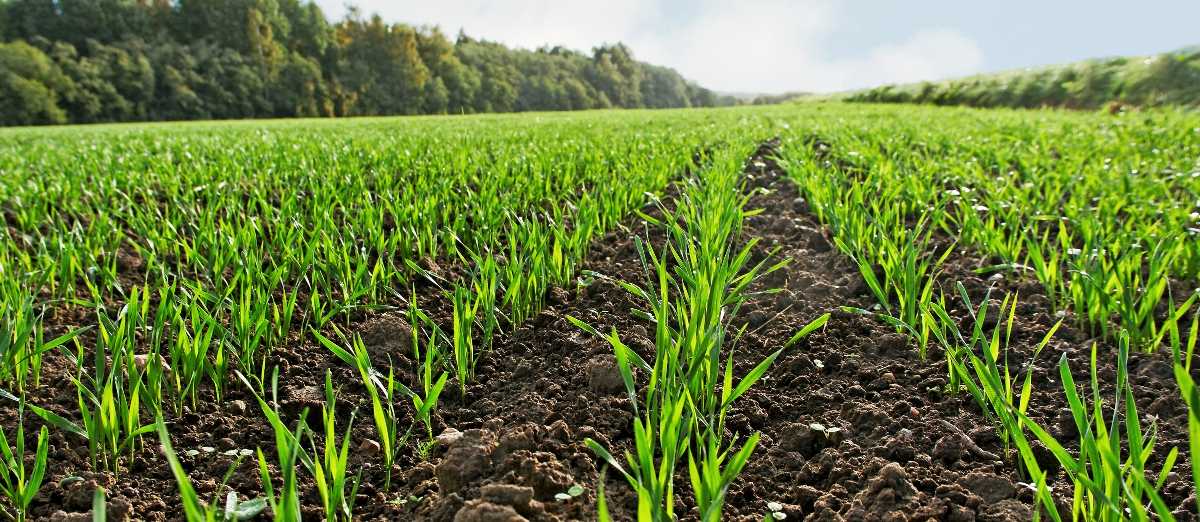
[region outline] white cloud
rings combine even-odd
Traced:
[[[834,19],[833,4],[826,1],[751,0],[739,2],[713,2],[700,6],[691,20],[670,30],[645,33],[627,40],[640,59],[673,67],[686,76],[709,88],[726,91],[774,92],[805,89],[802,75],[798,75],[797,65],[812,61],[811,56],[818,48],[820,38]]]
[[[900,45],[888,44],[877,46],[865,59],[834,62],[829,65],[840,74],[838,88],[854,88],[876,86],[889,83],[903,83],[966,75],[976,72],[982,63],[982,52],[974,41],[960,32],[946,29],[920,31]]]
[[[982,62],[982,52],[970,37],[949,28],[918,31],[905,41],[880,45],[859,58],[830,60],[824,50],[839,43],[832,39],[840,14],[836,0],[701,0],[682,3],[678,0],[639,1],[635,0],[514,0],[411,1],[361,0],[362,11],[380,13],[386,21],[438,25],[451,37],[461,28],[470,36],[527,48],[550,44],[586,51],[596,45],[621,41],[632,47],[638,59],[673,68],[704,86],[720,91],[777,92],[796,90],[823,92],[976,73]],[[336,16],[345,10],[333,0],[318,0],[327,15]]]

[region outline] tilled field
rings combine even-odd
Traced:
[[[761,521],[773,501],[790,520],[1032,520],[1034,512],[1033,490],[1022,481],[995,428],[967,393],[946,394],[947,362],[935,347],[923,361],[915,345],[885,322],[841,310],[842,305],[869,309],[875,302],[856,266],[835,248],[791,183],[763,153],[749,160],[750,187],[771,187],[772,192],[754,196],[748,206],[766,211],[746,219],[741,238],[762,237],[755,262],[777,245],[793,262],[758,285],[785,289],[756,299],[738,315],[749,326],[736,347],[736,374],[744,374],[819,315],[832,312],[830,322],[789,348],[751,392],[736,402],[725,427],[742,438],[761,430],[759,447],[728,495],[725,520]],[[627,312],[643,305],[619,286],[600,280],[585,287],[550,290],[546,309],[514,330],[507,324],[491,351],[484,351],[464,397],[454,382],[443,392],[433,427],[436,442],[421,453],[413,442],[397,463],[391,492],[381,492],[382,468],[369,440],[378,440],[358,372],[310,338],[274,352],[268,362],[281,371],[278,403],[285,422],[295,422],[306,408],[310,424],[319,421],[327,369],[342,387],[338,411],[339,432],[358,405],[352,437],[351,470],[363,469],[355,520],[508,521],[596,520],[596,485],[602,462],[582,441],[591,437],[619,456],[632,449],[633,412],[610,345],[572,325],[565,317],[576,317],[605,332],[615,327],[627,345],[646,358],[653,356],[652,327]],[[86,519],[97,484],[110,491],[110,519],[182,520],[177,486],[151,435],[121,475],[89,473],[86,441],[51,427],[50,466],[30,513],[37,518]],[[216,495],[220,479],[243,449],[274,453],[275,435],[252,395],[235,382],[218,405],[208,389],[196,407],[168,426],[174,445],[203,499]],[[1180,447],[1182,461],[1161,492],[1180,520],[1194,519],[1195,505],[1187,460],[1187,413],[1176,388],[1169,354],[1132,354],[1129,366],[1139,413],[1157,418],[1157,444],[1147,469],[1159,469],[1170,447]],[[1076,330],[1071,315],[1034,362],[1030,416],[1071,450],[1079,441],[1059,379],[1058,361],[1064,353],[1078,382],[1087,382],[1092,348],[1096,344],[1101,395],[1111,399],[1116,378],[1114,346]],[[1015,373],[1058,320],[1040,283],[976,275],[982,260],[951,254],[936,279],[949,296],[961,281],[973,303],[1019,294],[1007,359]],[[361,335],[375,364],[391,359],[401,382],[416,382],[411,327],[401,312],[359,312],[352,316],[348,329]],[[661,246],[664,234],[635,218],[593,243],[585,269],[640,285],[646,279],[631,234]],[[30,401],[66,416],[78,407],[64,357],[48,356],[42,386],[32,391]],[[636,518],[636,496],[619,473],[608,470],[605,491],[615,520]],[[244,498],[263,495],[257,465],[248,457],[228,482]],[[439,290],[428,284],[418,287],[421,308],[437,321],[449,321],[451,308]],[[305,519],[323,517],[318,494],[309,474],[300,473]],[[696,520],[685,465],[675,480],[681,520]],[[1070,518],[1071,484],[1057,471],[1049,482],[1065,520]],[[64,310],[46,336],[89,323],[89,311]],[[424,268],[450,279],[461,270],[447,262],[423,262]],[[7,402],[0,406],[6,434],[15,430],[16,407]],[[40,419],[27,414],[26,431],[35,445]],[[1043,469],[1059,469],[1053,455],[1043,450],[1038,459]],[[130,278],[143,262],[132,255],[122,265]],[[960,306],[949,312],[970,328],[970,313]],[[585,493],[562,501],[555,496],[581,485]],[[83,346],[93,346],[94,330],[81,337]],[[985,331],[1007,326],[993,316]],[[412,441],[426,440],[419,425]]]

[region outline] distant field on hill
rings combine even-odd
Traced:
[[[1050,107],[1093,110],[1108,107],[1117,112],[1121,107],[1196,106],[1200,103],[1200,47],[1188,48],[1152,56],[1107,58],[1038,67],[1033,67],[947,80],[894,85],[822,97],[854,102],[909,103],[982,107],[1035,108]]]

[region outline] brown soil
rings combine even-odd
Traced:
[[[760,446],[728,497],[725,520],[761,521],[768,502],[779,502],[790,520],[1031,520],[1035,506],[1012,463],[987,457],[1005,453],[999,437],[970,398],[931,391],[945,384],[947,363],[937,348],[923,361],[912,343],[880,321],[839,310],[842,305],[869,308],[875,301],[855,267],[836,250],[793,186],[766,156],[766,146],[748,164],[749,186],[772,187],[772,194],[755,196],[749,204],[767,211],[747,219],[742,239],[763,238],[753,253],[758,261],[776,244],[795,261],[759,285],[786,289],[751,302],[736,319],[750,324],[737,349],[736,373],[744,374],[816,316],[832,311],[828,324],[791,347],[753,390],[736,403],[727,426],[741,438],[761,430]],[[441,521],[594,520],[599,461],[582,441],[592,437],[619,456],[632,447],[632,411],[609,345],[571,325],[564,316],[572,315],[605,332],[615,327],[624,341],[647,359],[653,354],[647,324],[626,312],[642,305],[618,286],[602,281],[577,289],[551,289],[545,310],[515,330],[507,327],[478,363],[476,379],[462,396],[455,381],[448,384],[435,419],[434,434],[462,432],[432,446],[424,459],[411,443],[396,466],[391,493],[382,492],[383,472],[378,456],[353,455],[350,469],[363,471],[355,519]],[[31,507],[34,518],[68,520],[90,510],[92,493],[99,484],[109,492],[109,516],[115,519],[183,520],[178,490],[153,437],[148,436],[119,476],[89,472],[86,441],[51,427],[50,463],[46,482]],[[232,379],[223,404],[217,404],[210,390],[169,427],[177,451],[202,498],[213,498],[219,481],[234,460],[222,452],[262,447],[273,462],[275,438],[254,397]],[[318,423],[326,369],[341,386],[338,429],[345,427],[353,407],[359,405],[351,446],[377,438],[358,374],[308,337],[272,354],[270,363],[280,366],[280,409],[291,423],[308,407],[310,423]],[[1169,355],[1134,354],[1130,363],[1139,411],[1158,417],[1158,444],[1148,467],[1157,470],[1172,446],[1180,447],[1182,462],[1162,493],[1181,520],[1194,520],[1195,505],[1186,455],[1187,415],[1174,383]],[[1100,380],[1108,398],[1115,381],[1115,349],[1073,327],[1070,318],[1035,364],[1031,416],[1073,449],[1073,425],[1061,412],[1066,406],[1055,363],[1065,352],[1078,381],[1085,382],[1091,346],[1099,342]],[[981,260],[957,255],[944,265],[938,280],[948,292],[960,280],[978,305],[991,287],[994,300],[1011,291],[1021,295],[1009,358],[1016,369],[1056,320],[1039,283],[1006,279],[985,280],[971,271]],[[352,316],[349,329],[362,335],[377,366],[392,358],[401,382],[416,387],[410,333],[401,311]],[[612,231],[596,241],[585,268],[636,284],[645,280],[630,233],[641,233],[653,245],[662,245],[662,232],[644,229],[636,217],[626,223],[631,232]],[[61,355],[48,356],[42,385],[31,392],[31,402],[77,420],[77,397]],[[634,520],[636,496],[621,476],[610,469],[605,489],[615,520]],[[245,498],[263,495],[256,465],[244,459],[229,484]],[[449,317],[449,305],[430,284],[419,288],[421,306],[435,319]],[[322,517],[319,498],[309,473],[300,471],[305,519]],[[676,479],[680,520],[696,520],[686,472]],[[57,328],[94,323],[87,310],[68,309],[59,314]],[[1050,482],[1067,518],[1070,487],[1061,471]],[[17,408],[6,402],[0,408],[6,433],[13,433]],[[40,418],[27,414],[27,448],[35,447]],[[554,499],[577,483],[587,492],[567,502]],[[842,430],[831,438],[809,428],[812,422]],[[118,270],[133,272],[140,263],[135,259],[118,258]],[[206,446],[217,451],[188,457],[182,453]],[[81,338],[84,346],[94,345],[94,331]],[[58,486],[69,475],[84,479]],[[1048,453],[1042,465],[1057,467]],[[453,270],[428,266],[448,276]],[[974,441],[965,445],[957,430]]]

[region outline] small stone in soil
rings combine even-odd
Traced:
[[[134,355],[136,369],[140,372],[144,371],[146,364],[149,359],[149,355],[147,354]],[[163,358],[159,355],[159,363],[163,371],[170,372],[171,368]]]
[[[364,439],[364,440],[357,450],[357,453],[362,456],[371,456],[377,454],[380,450],[379,443],[369,439]]]

